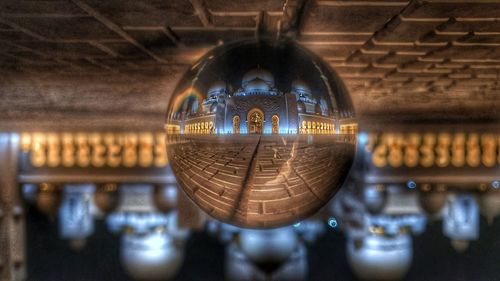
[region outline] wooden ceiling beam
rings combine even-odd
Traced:
[[[304,16],[307,5],[312,1],[310,0],[298,0],[291,2],[288,0],[286,0],[283,7],[283,11],[280,21],[279,19],[278,33],[278,37],[282,35],[293,38],[297,37],[300,30],[302,20]]]
[[[47,41],[47,38],[37,33],[27,29],[19,25],[18,24],[6,19],[0,18],[0,23],[3,24],[7,25],[14,29],[14,30],[22,32],[29,36],[42,41]]]
[[[214,26],[213,21],[211,15],[204,1],[202,0],[190,0],[190,2],[203,25],[203,26],[208,27]]]
[[[81,9],[93,17],[104,25],[109,29],[117,34],[136,47],[145,53],[158,62],[165,63],[165,61],[161,58],[149,50],[134,38],[126,32],[119,26],[106,17],[101,14],[96,10],[85,2],[81,0],[73,0],[71,1]]]

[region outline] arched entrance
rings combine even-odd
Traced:
[[[272,118],[272,133],[275,134],[279,134],[279,116],[277,115],[273,115]]]
[[[233,134],[239,134],[240,132],[240,117],[237,115],[236,114],[233,118],[232,122],[233,126]]]
[[[263,130],[264,115],[263,111],[257,108],[254,108],[248,112],[247,118],[248,126],[248,133],[253,134],[262,134]]]

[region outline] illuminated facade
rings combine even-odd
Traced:
[[[309,134],[334,134],[336,119],[323,97],[316,99],[307,84],[300,80],[293,80],[290,92],[284,92],[276,87],[273,75],[267,69],[251,69],[243,76],[240,89],[231,92],[225,81],[217,81],[209,88],[206,97],[201,103],[194,101],[190,111],[181,113],[181,127],[186,134]]]

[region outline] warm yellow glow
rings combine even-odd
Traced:
[[[104,144],[103,145],[102,135],[98,133],[95,133],[91,134],[89,139],[90,143],[93,148],[92,151],[91,162],[93,166],[97,167],[101,167],[105,165],[106,161],[105,154],[106,148]]]
[[[148,167],[152,166],[154,157],[153,156],[153,144],[154,142],[152,133],[141,133],[139,136],[139,165],[142,167]]]
[[[155,133],[150,132],[136,133],[99,133],[95,132],[91,133],[82,132],[74,133],[69,132],[59,133],[26,133],[21,133],[20,144],[23,152],[28,153],[31,164],[36,167],[40,167],[44,166],[51,167],[117,167],[121,166],[128,167],[150,167],[154,166],[159,167],[163,167],[167,165],[168,161],[166,153],[165,132]],[[210,128],[210,122],[206,125]]]
[[[448,132],[432,133],[408,133],[404,134],[396,133],[369,134],[365,148],[367,152],[371,152],[372,163],[377,167],[381,168],[388,165],[394,168],[402,166],[411,167],[421,166],[424,167],[447,167],[451,166],[460,168],[465,166],[472,167],[478,167],[482,166],[490,168],[500,164],[500,150],[497,149],[500,145],[500,135],[489,133],[480,134],[474,132],[466,134],[462,132],[452,133]]]
[[[319,121],[325,119],[321,119],[316,121],[307,120],[309,121],[303,120],[299,123],[299,134],[335,134],[334,125],[330,123]]]
[[[355,123],[351,124],[346,124],[340,125],[340,134],[356,134],[358,131],[358,125]]]
[[[154,163],[156,167],[163,167],[167,165],[168,161],[166,149],[166,139],[165,134],[161,133],[156,133],[155,138],[154,153],[156,157],[155,158]]]
[[[60,150],[61,150],[60,141],[59,135],[55,133],[50,133],[48,134],[47,135],[47,165],[50,167],[55,167],[59,166],[61,161],[61,157]]]
[[[165,129],[167,134],[180,134],[180,127],[179,125],[167,124],[166,126],[165,124]]]
[[[33,166],[38,167],[44,166],[46,163],[46,135],[42,133],[33,133],[33,137],[32,146],[31,161],[33,165]]]
[[[198,122],[194,122],[186,124],[184,128],[184,134],[214,134],[215,130],[213,121],[202,121]]]
[[[21,141],[20,146],[21,144],[21,150],[25,152],[29,151],[31,147],[32,142],[32,138],[30,133],[21,133]]]

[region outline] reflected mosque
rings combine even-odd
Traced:
[[[201,101],[194,101],[190,108],[179,116],[182,121],[180,126],[184,130],[180,133],[193,134],[254,134],[335,134],[336,120],[325,99],[313,97],[311,90],[307,84],[300,80],[292,81],[290,93],[281,92],[276,86],[274,78],[270,71],[260,68],[249,70],[243,77],[240,88],[231,93],[228,89],[226,82],[218,80],[209,87],[206,98]]]

